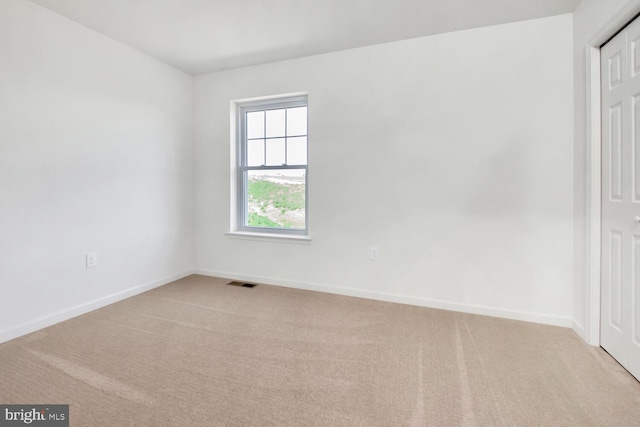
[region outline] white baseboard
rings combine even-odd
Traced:
[[[433,308],[517,320],[570,328],[574,326],[571,318],[538,313],[516,311],[484,306],[465,304],[402,295],[383,292],[350,288],[338,287],[329,285],[305,282],[295,282],[274,278],[249,275],[229,272],[200,269],[195,269],[194,274],[217,277],[233,280],[253,282],[285,287],[315,291],[363,298]]]
[[[341,287],[307,282],[294,282],[281,279],[257,276],[228,272],[199,269],[192,271],[187,271],[173,275],[75,306],[57,313],[39,318],[5,330],[0,331],[0,343],[8,341],[55,324],[89,312],[175,281],[193,274],[225,278],[233,280],[256,282],[272,285],[377,300],[440,309],[497,317],[572,328],[580,337],[584,337],[584,328],[569,318],[544,314],[515,311],[483,306],[456,303],[375,291]]]
[[[585,330],[583,326],[574,320],[571,327],[578,336],[583,340],[588,342],[586,339]]]
[[[89,302],[78,305],[51,315],[45,316],[2,331],[0,331],[0,343],[2,343],[27,334],[100,308],[172,282],[193,274],[193,271],[186,271],[157,280],[103,297]]]

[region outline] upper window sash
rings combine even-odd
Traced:
[[[249,141],[264,141],[280,139],[290,139],[303,137],[308,138],[308,120],[307,125],[306,133],[302,134],[287,134],[286,123],[285,124],[285,134],[276,136],[267,136],[266,121],[265,117],[265,128],[262,129],[263,135],[259,137],[248,138],[247,131],[247,114],[254,112],[265,112],[277,110],[294,108],[299,107],[308,107],[308,100],[306,95],[287,98],[286,100],[262,100],[239,104],[237,108],[238,112],[237,131],[237,135],[239,135],[237,148],[240,155],[237,160],[237,166],[243,170],[247,168],[287,168],[293,166],[306,167],[308,159],[303,163],[291,163],[272,165],[265,164],[259,165],[249,165],[248,154],[248,147]]]
[[[267,139],[275,139],[283,136],[270,137],[266,135],[266,128],[264,137],[248,138],[246,125],[247,119],[247,113],[266,111],[265,113],[269,111],[291,108],[302,107],[307,107],[307,100],[305,96],[303,99],[294,101],[275,103],[268,103],[263,101],[261,104],[244,104],[238,105],[238,114],[239,120],[237,120],[239,140],[242,146],[246,145],[246,141],[250,140]],[[290,138],[297,137],[308,136],[308,130],[307,133],[298,135],[286,135]]]

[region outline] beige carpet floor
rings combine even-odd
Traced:
[[[72,426],[640,426],[640,384],[603,350],[586,345],[570,329],[263,285],[251,289],[224,285],[229,281],[195,275],[118,303],[0,345],[0,403],[69,403]]]

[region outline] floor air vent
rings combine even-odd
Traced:
[[[227,285],[234,286],[250,288],[257,286],[257,284],[248,283],[242,282],[233,281],[228,283],[227,284]]]

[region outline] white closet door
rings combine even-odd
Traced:
[[[636,20],[604,46],[601,51],[602,125],[602,219],[601,240],[602,244],[601,345],[629,371],[636,377],[640,378],[640,73],[640,20]]]

